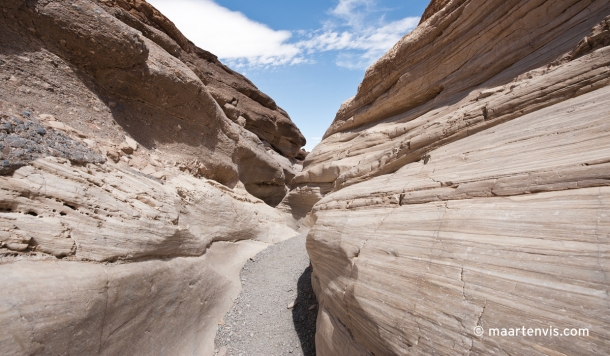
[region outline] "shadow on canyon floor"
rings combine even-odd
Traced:
[[[292,311],[292,315],[294,326],[300,341],[304,356],[316,356],[315,343],[315,338],[317,311],[318,311],[316,298],[312,288],[311,279],[312,267],[310,266],[304,270],[303,274],[299,277],[297,285],[297,296],[294,307]]]

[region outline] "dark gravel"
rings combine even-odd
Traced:
[[[317,311],[317,303],[311,285],[311,267],[305,247],[306,233],[267,248],[247,263],[241,273],[243,289],[231,309],[224,318],[224,325],[220,324],[216,339],[216,348],[215,355],[224,356],[267,356],[292,355],[315,356],[315,326]],[[288,308],[293,302],[295,307]]]
[[[0,175],[12,174],[15,170],[38,158],[49,156],[61,157],[70,160],[73,164],[101,163],[105,162],[105,158],[82,143],[76,141],[62,133],[54,130],[47,130],[41,126],[39,121],[35,118],[30,118],[31,113],[24,111],[24,119],[18,118],[14,116],[0,113]]]

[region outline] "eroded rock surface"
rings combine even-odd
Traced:
[[[610,346],[607,325],[610,320],[610,213],[610,133],[608,121],[610,114],[610,3],[606,1],[518,1],[453,0],[432,2],[424,21],[368,70],[356,96],[344,103],[321,143],[305,159],[303,172],[294,177],[294,188],[280,205],[299,217],[313,205],[313,227],[306,242],[313,266],[313,282],[320,305],[317,324],[316,348],[319,355],[552,355],[606,354]],[[474,335],[476,327],[491,328],[589,328],[589,337],[497,337]]]
[[[26,165],[37,158],[49,156],[67,158],[72,162],[81,164],[88,163],[104,163],[106,159],[98,153],[88,147],[85,143],[79,142],[55,130],[46,131],[38,119],[29,119],[30,112],[25,111],[26,118],[22,120],[14,116],[0,114],[0,157],[2,161],[0,167],[0,174],[5,175],[12,173],[18,168]]]
[[[125,132],[145,148],[165,150],[197,163],[195,168],[203,176],[233,188],[240,180],[245,186],[266,186],[264,190],[250,189],[253,194],[271,204],[277,204],[287,191],[287,186],[299,167],[300,149],[305,143],[304,138],[282,109],[244,77],[221,64],[213,55],[198,48],[186,40],[170,21],[145,1],[51,1],[29,2],[14,0],[2,4],[2,29],[2,100],[36,114],[51,114],[61,123],[117,146],[122,142]],[[265,150],[265,142],[275,152],[289,161],[292,176],[286,177],[284,168]],[[227,104],[234,108],[227,112]]]
[[[301,148],[306,142],[303,136],[284,110],[278,107],[274,100],[257,89],[248,79],[219,62],[216,56],[204,50],[197,48],[176,29],[175,25],[148,3],[141,0],[99,0],[103,7],[111,14],[125,23],[140,31],[145,36],[185,63],[201,80],[228,118],[256,134],[260,139],[268,142],[278,151],[290,158],[296,158]]]
[[[215,56],[194,46],[161,14],[144,1],[43,0],[39,1],[8,0],[0,3],[0,286],[0,355],[99,355],[213,354],[216,327],[240,289],[239,272],[245,261],[267,246],[295,235],[292,217],[269,206],[281,202],[293,177],[299,172],[303,137],[284,111],[246,79],[220,63]]]

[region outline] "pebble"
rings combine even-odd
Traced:
[[[11,131],[12,133],[14,129],[12,124],[7,122],[2,122],[0,125],[0,130],[10,133]]]
[[[4,139],[4,141],[11,147],[16,148],[20,148],[24,147],[27,143],[28,140],[25,139],[17,136],[9,136]]]

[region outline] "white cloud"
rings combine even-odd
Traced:
[[[386,24],[380,27],[369,27],[361,29],[349,28],[341,32],[331,29],[321,30],[315,31],[309,34],[308,39],[297,43],[296,45],[307,50],[308,53],[328,51],[339,51],[336,64],[340,66],[352,69],[362,69],[367,67],[380,57],[407,33],[414,29],[419,22],[420,17],[409,17]]]
[[[419,21],[419,17],[409,17],[396,21],[386,23],[382,17],[371,20],[371,16],[381,11],[376,8],[377,0],[340,0],[336,7],[330,10],[331,19],[322,29],[295,32],[274,30],[266,25],[253,21],[240,12],[232,11],[217,4],[212,0],[148,0],[178,26],[181,31],[192,41],[200,47],[210,51],[236,68],[269,67],[310,63],[315,63],[315,53],[333,51],[337,52],[336,65],[352,69],[365,69],[390,48],[404,35],[416,27]]]
[[[419,17],[409,17],[387,24],[381,27],[370,27],[357,31],[350,29],[340,32],[332,30],[319,30],[312,33],[309,39],[297,43],[297,46],[312,51],[353,50],[362,50],[368,52],[385,52],[395,44],[404,35],[416,27],[419,21]]]
[[[339,0],[339,2],[335,8],[330,11],[331,14],[346,21],[347,25],[358,28],[362,26],[366,16],[376,7],[376,0]]]
[[[255,66],[297,64],[299,60],[300,49],[293,44],[287,42],[292,36],[291,31],[276,31],[266,25],[253,21],[240,12],[232,11],[217,4],[211,0],[149,0],[149,2],[176,24],[183,34],[198,46],[213,53],[222,59],[241,60]]]

